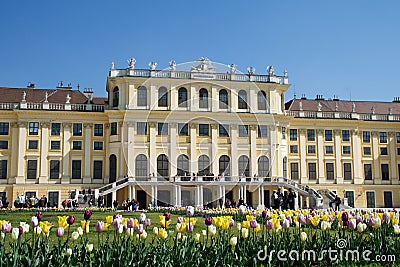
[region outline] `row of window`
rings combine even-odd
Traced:
[[[60,150],[61,148],[61,141],[52,141],[54,140],[50,141],[50,149],[53,150]],[[28,143],[28,149],[34,149],[32,150],[38,149],[39,140],[29,140]],[[72,141],[72,150],[82,150],[82,141]],[[93,145],[93,149],[96,150],[103,150],[103,142],[101,141],[94,141]],[[6,141],[0,140],[0,149],[8,149],[8,141]]]
[[[137,90],[137,107],[147,107],[148,103],[147,88],[141,85]],[[168,89],[165,87],[160,87],[158,90],[158,107],[168,107]],[[181,87],[178,91],[178,107],[188,107],[188,91],[185,87]],[[207,89],[201,88],[199,91],[199,108],[209,108],[209,93]],[[229,106],[229,99],[227,90],[223,89],[218,91],[219,103],[219,109],[227,109]],[[265,91],[259,91],[257,95],[257,106],[258,110],[267,110],[267,97]],[[238,109],[248,109],[247,92],[244,90],[240,90],[238,93]],[[112,107],[119,107],[119,88],[115,87],[113,91],[113,103]]]
[[[307,141],[311,142],[316,141],[316,137],[315,130],[313,129],[307,129]],[[350,130],[342,130],[341,136],[341,140],[344,142],[349,142],[351,138],[350,137]],[[370,143],[371,141],[371,132],[369,131],[363,131],[362,140],[363,143]],[[290,129],[289,137],[290,135],[290,141],[297,141],[298,137],[298,130],[296,129]],[[324,133],[325,141],[333,141],[333,130],[325,130]],[[387,143],[388,141],[387,136],[387,132],[380,132],[379,135],[379,142],[382,143]],[[396,142],[400,144],[400,132],[396,132]]]
[[[316,146],[314,145],[307,145],[307,154],[315,154],[316,152]],[[342,154],[347,155],[351,154],[351,146],[342,146]],[[298,149],[298,145],[290,145],[289,149],[290,153],[295,154],[299,153]],[[327,145],[329,146],[325,146],[325,154],[334,154],[334,146],[333,146]],[[380,147],[380,155],[389,155],[388,152],[388,148],[386,147]],[[371,147],[363,147],[363,154],[366,155],[371,155]],[[400,155],[400,147],[397,147],[397,155]]]

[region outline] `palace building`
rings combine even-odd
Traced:
[[[157,63],[151,62],[148,69],[137,69],[133,58],[127,68],[116,69],[113,63],[106,81],[107,98],[95,97],[92,90],[86,89],[82,92],[60,84],[56,89],[39,89],[31,83],[27,88],[0,88],[0,196],[7,197],[11,204],[19,195],[47,197],[49,202],[59,204],[65,199],[76,198],[91,189],[95,198],[103,196],[109,207],[116,198],[120,204],[126,199],[137,199],[141,207],[169,205],[178,206],[218,206],[228,200],[243,201],[253,207],[270,206],[273,190],[290,188],[297,193],[296,207],[326,207],[337,193],[345,207],[400,207],[400,98],[387,102],[347,101],[336,99],[325,99],[319,95],[315,99],[295,98],[285,103],[285,94],[290,86],[287,71],[281,77],[275,74],[273,67],[268,67],[266,74],[256,74],[254,68],[248,68],[248,73],[239,73],[234,65],[228,66],[213,63],[205,57],[191,63],[178,65],[173,60],[167,70],[156,70]]]

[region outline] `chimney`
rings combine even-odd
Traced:
[[[302,100],[306,100],[307,99],[305,94],[302,94],[301,99]]]
[[[88,100],[92,101],[93,99],[93,89],[91,88],[85,88],[83,94],[84,92],[84,94],[88,99]]]
[[[34,89],[36,85],[33,83],[29,82],[27,86],[27,88]]]
[[[324,100],[323,95],[316,95],[316,99],[314,100]]]
[[[333,100],[334,101],[339,101],[339,97],[336,95],[334,95]]]
[[[394,97],[394,100],[392,102],[396,103],[400,103],[400,97]]]

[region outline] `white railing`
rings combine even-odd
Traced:
[[[301,118],[328,118],[335,119],[333,118],[340,119],[354,119],[370,121],[370,120],[377,121],[400,121],[400,114],[372,114],[358,113],[340,112],[336,112],[308,111],[288,110],[284,113],[288,116],[291,116]]]
[[[8,110],[17,109],[19,106],[19,104],[15,103],[0,103],[0,110]]]
[[[44,103],[26,102],[23,102],[19,103],[0,103],[0,110],[24,109],[31,110],[58,110],[87,111],[102,112],[106,109],[106,105],[83,104],[75,104],[53,103]]]

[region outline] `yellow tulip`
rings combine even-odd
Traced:
[[[110,225],[112,224],[114,219],[113,220],[113,216],[106,216],[106,223]]]
[[[399,233],[400,235],[400,229],[399,224],[398,226],[397,224],[393,226],[394,230],[394,233],[398,235]]]
[[[277,217],[273,218],[271,220],[273,227],[273,229],[277,229],[280,225],[280,219]]]
[[[68,216],[58,216],[58,226],[60,227],[64,227],[62,228],[67,229],[69,225],[67,222],[67,220]]]
[[[250,221],[243,221],[242,226],[244,228],[249,229],[250,227]]]
[[[254,229],[255,233],[257,233],[261,231],[260,224],[257,223],[257,227],[255,228]]]
[[[166,220],[165,216],[161,215],[160,217],[159,215],[160,220],[160,224],[162,228],[166,228],[170,225],[171,221],[171,220],[166,221]]]
[[[185,233],[186,232],[186,228],[187,226],[186,222],[182,222],[180,225],[180,227],[178,231],[181,233]]]
[[[328,215],[324,215],[321,217],[322,221],[328,222],[329,220],[329,216]]]
[[[312,216],[311,218],[310,216],[310,220],[313,226],[316,227],[319,225],[320,220],[321,219],[316,216]]]
[[[246,220],[249,221],[256,219],[255,218],[255,217],[250,215],[246,215]]]
[[[191,225],[195,226],[197,222],[197,219],[192,217],[191,219],[190,217],[190,223]],[[189,224],[189,219],[187,218],[185,218],[184,221],[186,224]]]
[[[158,237],[162,239],[166,239],[168,236],[167,232],[164,228],[160,228],[158,231]]]
[[[304,243],[307,239],[307,233],[303,232],[301,232],[300,237],[300,238]]]
[[[46,221],[42,221],[40,222],[40,226],[41,228],[43,233],[46,235],[48,234],[53,225],[50,222]]]

